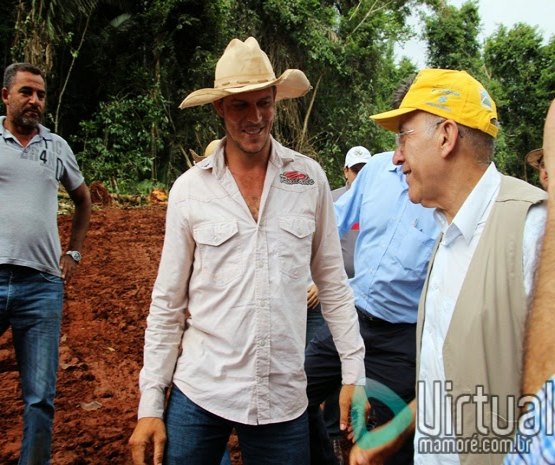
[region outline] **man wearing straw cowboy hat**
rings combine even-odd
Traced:
[[[147,322],[143,367],[140,376],[139,420],[130,441],[134,464],[145,464],[145,449],[154,444],[154,464],[219,464],[230,432],[234,427],[240,440],[243,462],[247,465],[296,465],[309,463],[306,380],[303,368],[306,320],[306,284],[310,275],[319,288],[325,318],[334,336],[343,365],[343,387],[341,395],[341,423],[345,430],[355,385],[364,382],[364,351],[352,297],[344,270],[331,197],[325,173],[315,161],[281,145],[271,135],[276,101],[304,96],[311,86],[303,72],[291,68],[276,79],[271,63],[252,36],[244,42],[232,39],[216,67],[214,88],[196,90],[181,103],[180,108],[212,103],[227,132],[213,154],[183,174],[175,183],[169,197],[164,246]],[[166,390],[171,392],[166,405]]]
[[[542,148],[538,148],[531,151],[527,154],[525,158],[527,163],[538,171],[539,182],[544,190],[547,190],[548,184],[548,174],[544,162],[544,153]]]

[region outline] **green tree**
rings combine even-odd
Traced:
[[[506,146],[506,152],[502,153],[498,150],[497,159],[501,170],[507,173],[527,180],[529,173],[524,158],[525,154],[530,150],[541,146],[543,121],[549,103],[555,96],[555,69],[554,52],[555,46],[553,40],[546,46],[542,45],[542,36],[535,27],[520,23],[509,29],[501,25],[485,42],[484,56],[486,68],[492,77],[495,97]]]
[[[333,186],[342,182],[340,174],[344,155],[352,145],[364,145],[374,151],[381,151],[391,147],[392,137],[378,128],[368,119],[371,114],[388,106],[393,91],[410,70],[405,66],[400,70],[394,62],[393,49],[395,40],[408,34],[405,21],[411,10],[409,6],[434,2],[412,1],[377,2],[368,0],[353,2],[323,2],[312,0],[270,0],[262,2],[253,0],[212,2],[204,23],[212,39],[197,47],[190,59],[190,90],[212,85],[214,65],[228,41],[235,36],[244,40],[249,34],[256,37],[274,65],[277,75],[287,68],[300,68],[307,74],[314,88],[305,98],[282,102],[275,125],[274,135],[286,144],[321,161],[329,176]],[[201,108],[184,111],[178,126],[178,136],[181,140],[206,141],[223,134],[219,125],[215,123],[210,108]],[[212,24],[215,19],[218,23],[217,28]]]
[[[425,28],[424,37],[427,42],[427,61],[429,66],[435,68],[466,70],[478,78],[482,70],[481,47],[477,37],[480,31],[480,19],[477,0],[473,0],[463,4],[460,9],[443,3],[432,15],[424,16]]]
[[[109,182],[109,186],[116,192],[130,192],[143,182],[156,184],[156,180],[153,176],[157,153],[162,149],[163,140],[153,134],[153,127],[160,131],[165,131],[168,124],[163,105],[146,95],[123,99],[119,98],[100,104],[100,111],[96,113],[95,119],[81,122],[83,149],[78,155],[79,162],[88,181],[100,179]],[[129,130],[129,121],[133,121],[133,131]]]
[[[82,52],[88,57],[82,61],[87,67],[79,72],[80,79],[76,80],[70,92],[76,102],[80,101],[83,81],[91,82],[97,99],[90,102],[95,116],[80,126],[78,136],[75,140],[83,159],[95,157],[97,148],[103,146],[102,156],[105,169],[93,171],[97,176],[108,172],[111,164],[115,172],[122,171],[117,167],[125,167],[128,157],[111,142],[105,142],[105,130],[100,123],[120,125],[112,132],[129,141],[140,133],[141,150],[147,151],[137,162],[148,160],[142,167],[138,181],[148,179],[152,183],[173,181],[190,163],[186,157],[187,153],[180,143],[180,135],[175,120],[179,115],[177,109],[179,99],[185,92],[181,86],[187,79],[189,68],[180,66],[181,61],[189,61],[197,43],[195,33],[202,28],[201,21],[205,1],[156,0],[140,2],[132,2],[119,8],[98,8],[93,22],[96,26]],[[137,102],[145,115],[155,115],[158,117],[134,118],[131,102]],[[119,186],[129,187],[131,183],[129,178],[126,183]],[[115,186],[111,176],[109,184]],[[150,128],[144,127],[147,120]],[[107,112],[112,116],[102,115]]]
[[[481,60],[477,35],[479,19],[475,2],[466,4],[459,10],[447,7],[439,0],[227,0],[144,0],[140,1],[76,0],[44,2],[37,0],[5,0],[0,9],[8,14],[0,18],[0,44],[7,53],[25,37],[44,37],[39,29],[49,22],[56,34],[46,35],[53,50],[53,65],[48,76],[49,96],[59,133],[70,140],[91,176],[103,176],[107,184],[115,186],[114,179],[122,175],[126,182],[117,182],[118,189],[132,188],[132,177],[139,181],[170,183],[191,165],[189,150],[201,151],[210,140],[223,135],[221,124],[209,105],[180,111],[177,104],[192,90],[213,85],[215,63],[232,37],[256,37],[274,65],[278,75],[287,68],[301,68],[312,82],[313,90],[306,97],[280,103],[274,134],[284,143],[317,159],[324,166],[333,187],[341,184],[341,166],[346,152],[352,145],[364,145],[374,152],[392,149],[394,137],[370,121],[369,115],[390,108],[392,96],[399,83],[416,70],[408,59],[397,63],[394,54],[394,44],[415,34],[406,24],[407,17],[422,6],[430,6],[435,13],[429,19],[428,41],[434,66],[467,68],[489,85],[489,76]],[[43,20],[25,21],[26,36],[20,31],[23,19],[32,9]],[[546,86],[553,85],[553,73],[543,72],[538,79]],[[502,87],[493,80],[495,92]],[[141,150],[131,148],[133,139]],[[138,167],[132,170],[130,164],[134,159]],[[71,7],[73,16],[63,13]]]

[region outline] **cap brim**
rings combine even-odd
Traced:
[[[211,103],[227,96],[263,89],[276,86],[277,90],[276,95],[276,101],[292,98],[297,98],[303,96],[311,90],[311,85],[305,74],[301,71],[296,69],[288,69],[277,79],[267,82],[251,84],[239,87],[235,87],[223,89],[206,88],[195,91],[190,94],[183,100],[179,106],[180,109]]]
[[[393,110],[373,115],[369,117],[381,126],[387,130],[395,132],[399,130],[398,119],[406,114],[419,110],[415,108],[400,108]]]

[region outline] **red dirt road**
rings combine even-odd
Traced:
[[[125,209],[107,208],[94,212],[83,252],[83,260],[73,280],[65,291],[64,309],[53,448],[53,465],[78,465],[95,464],[127,465],[131,463],[127,442],[135,423],[138,398],[138,377],[141,366],[144,331],[152,287],[155,279],[163,240],[165,207],[153,206],[146,208]],[[0,433],[0,465],[16,465],[21,437],[21,403],[17,369],[11,344],[11,331],[0,336]],[[62,215],[59,220],[62,244],[66,244],[72,217]]]

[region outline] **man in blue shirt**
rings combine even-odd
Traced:
[[[340,237],[348,232],[354,223],[359,223],[359,234],[355,247],[354,263],[355,275],[349,280],[354,292],[360,327],[366,350],[365,361],[366,377],[388,387],[408,403],[415,397],[415,334],[418,304],[433,246],[438,235],[438,228],[432,216],[432,210],[410,202],[407,184],[401,168],[392,163],[393,152],[386,152],[373,156],[362,170],[349,190],[334,204]],[[341,382],[340,360],[329,331],[324,327],[315,337],[307,348],[305,366],[308,379],[309,414],[312,464],[336,464],[322,420],[319,405]],[[391,412],[378,398],[371,398],[371,422],[375,425],[383,424],[393,416]],[[407,441],[406,445],[387,464],[412,464],[412,441]]]

